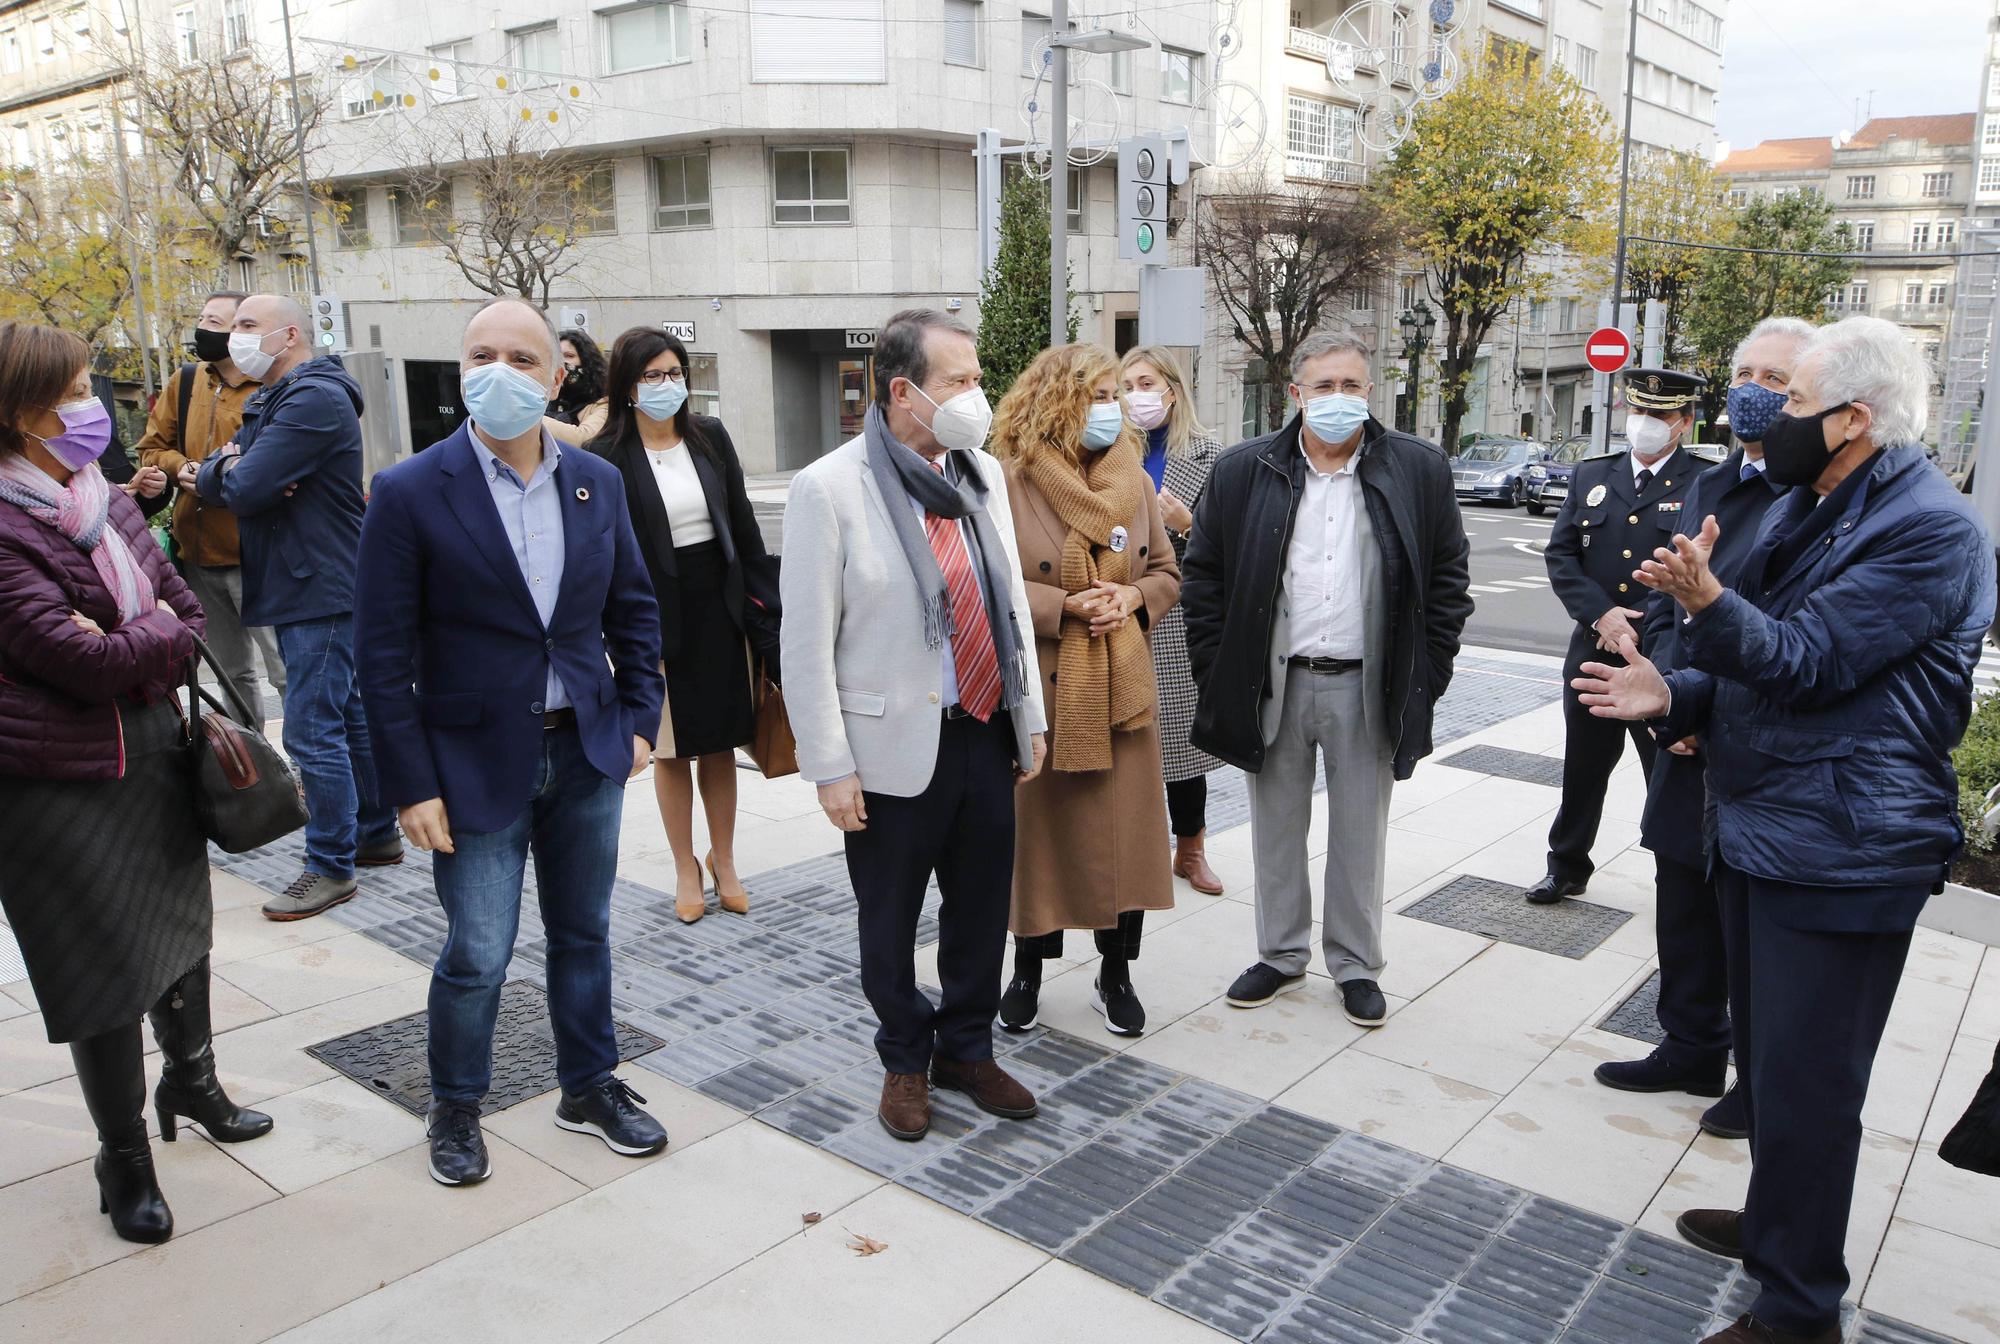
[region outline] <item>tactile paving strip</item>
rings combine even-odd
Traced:
[[[1047,1028],[994,1040],[1005,1066],[1040,1096],[1043,1114],[1030,1122],[996,1121],[956,1092],[937,1093],[933,1131],[917,1144],[890,1139],[874,1118],[882,1076],[871,1045],[874,1025],[854,971],[852,899],[838,854],[749,878],[753,914],[677,925],[669,896],[621,880],[612,901],[618,1015],[665,1043],[634,1062],[755,1115],[758,1120],[1233,1336],[1266,1344],[1670,1344],[1692,1344],[1745,1308],[1757,1289],[1733,1263],[1413,1152]],[[418,958],[438,913],[426,863],[416,854],[405,868],[367,873],[358,898],[332,915]],[[1849,1337],[1856,1344],[1950,1344],[1941,1337],[1866,1312],[1853,1314]],[[223,865],[279,890],[299,869],[297,848],[222,859]],[[515,973],[539,981],[539,917],[527,899]],[[539,992],[509,985],[521,1021],[546,1043],[546,1014]],[[1534,918],[1563,918],[1564,907],[1525,907],[1517,889],[1484,883]],[[387,1026],[415,1026],[413,1068],[422,1075],[422,1015]],[[529,1095],[554,1085],[552,1073],[522,1087]],[[707,982],[688,972],[735,971]]]
[[[1551,905],[1528,904],[1523,888],[1478,877],[1461,875],[1401,910],[1403,915],[1568,958],[1581,959],[1599,946],[1631,918],[1631,912],[1568,898]]]
[[[1564,765],[1562,758],[1549,756],[1486,744],[1478,744],[1438,760],[1439,764],[1463,770],[1540,785],[1559,788],[1562,784]]]
[[[1651,1044],[1658,1044],[1665,1039],[1665,1033],[1659,1024],[1657,1013],[1661,974],[1656,970],[1640,986],[1599,1023],[1599,1029]]]
[[[424,1116],[431,1102],[427,1049],[427,1013],[417,1013],[309,1046],[306,1052],[413,1114]],[[534,985],[514,980],[503,985],[493,1044],[493,1081],[480,1111],[487,1116],[557,1087],[555,1044],[544,991]],[[659,1047],[658,1039],[617,1023],[617,1041],[620,1060],[631,1060]]]

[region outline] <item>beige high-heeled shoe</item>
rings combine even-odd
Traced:
[[[675,915],[683,924],[691,924],[703,917],[707,910],[705,889],[698,885],[691,899],[677,881],[675,900]]]
[[[705,862],[708,872],[717,892],[720,907],[727,912],[737,914],[748,914],[750,895],[738,880],[735,892],[726,892],[721,888],[714,864],[714,856],[712,850],[706,857]]]

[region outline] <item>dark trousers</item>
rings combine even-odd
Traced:
[[[1870,933],[1834,932],[1788,927],[1767,890],[1760,899],[1759,882],[1718,863],[1717,883],[1727,958],[1735,1052],[1750,1121],[1752,1169],[1744,1211],[1744,1267],[1763,1287],[1751,1311],[1778,1331],[1810,1335],[1836,1324],[1849,1277],[1843,1256],[1862,1133],[1861,1116],[1872,1068],[1911,942],[1911,931]]]
[[[1015,829],[1013,732],[1004,712],[985,725],[969,718],[943,720],[935,771],[925,791],[909,798],[864,791],[866,829],[845,834],[846,863],[857,902],[863,989],[880,1022],[875,1042],[885,1070],[894,1073],[925,1073],[934,1053],[958,1063],[992,1058],[992,1022],[998,1007],[1010,912]],[[939,920],[939,976],[943,999],[935,1007],[916,984],[914,962],[916,931],[931,874],[935,873],[942,898]]]
[[[1730,1047],[1729,986],[1720,907],[1715,888],[1705,871],[1656,854],[1656,934],[1661,974],[1657,1016],[1667,1038],[1663,1047],[1684,1061],[1722,1064]]]
[[[1598,661],[1615,666],[1623,664],[1619,656],[1595,649],[1595,633],[1581,627],[1573,637],[1563,671],[1565,735],[1564,769],[1560,808],[1549,832],[1548,872],[1566,881],[1587,882],[1595,870],[1589,853],[1596,838],[1609,779],[1620,758],[1628,734],[1636,748],[1644,774],[1650,779],[1657,747],[1645,726],[1592,715],[1569,686],[1584,661]]]
[[[1165,786],[1171,830],[1174,836],[1183,838],[1199,836],[1205,828],[1205,811],[1208,788],[1207,775],[1197,775],[1184,780],[1167,782]]]
[[[612,1017],[609,915],[624,797],[624,781],[607,778],[589,763],[574,725],[543,732],[534,796],[510,824],[494,832],[453,831],[454,853],[433,855],[434,879],[449,931],[434,970],[429,996],[429,1058],[433,1095],[440,1101],[478,1102],[491,1086],[493,1038],[503,987],[515,944],[526,863],[532,855],[546,940],[546,975],[559,1081],[566,1093],[578,1094],[616,1069],[618,1054]]]
[[[1144,910],[1129,910],[1121,913],[1112,927],[1092,931],[1095,946],[1100,955],[1132,961],[1138,959],[1143,930]],[[1027,937],[1016,935],[1014,943],[1022,956],[1054,960],[1063,956],[1064,930],[1055,930],[1045,934]]]

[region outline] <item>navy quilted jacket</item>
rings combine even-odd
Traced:
[[[114,598],[99,577],[91,558],[58,532],[11,503],[0,501],[0,682],[0,774],[44,779],[97,780],[123,777],[123,733],[115,699],[123,697],[151,704],[181,684],[185,660],[194,653],[189,628],[201,634],[206,624],[198,602],[151,537],[140,508],[120,490],[111,491],[109,516],[150,578],[159,598],[173,606],[176,616],[155,609],[120,627]],[[72,623],[71,613],[83,613],[108,633],[99,637]]]
[[[1932,885],[1943,879],[1963,840],[1951,753],[1967,728],[1980,643],[1995,614],[1995,555],[1982,523],[1919,446],[1894,446],[1877,457],[1861,487],[1846,500],[1823,534],[1787,565],[1778,544],[1812,513],[1820,497],[1800,488],[1772,506],[1732,591],[1681,627],[1686,669],[1668,675],[1675,701],[1663,737],[1701,731],[1707,763],[1709,845],[1732,866],[1754,876],[1828,888]]]

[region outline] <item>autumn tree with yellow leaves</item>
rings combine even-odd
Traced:
[[[1458,440],[1478,350],[1501,315],[1521,299],[1543,297],[1554,283],[1548,261],[1599,261],[1612,247],[1615,145],[1606,115],[1594,96],[1566,72],[1541,66],[1529,53],[1508,47],[1469,67],[1456,89],[1417,111],[1412,135],[1398,147],[1377,180],[1377,191],[1402,225],[1402,241],[1428,271],[1429,290],[1442,309],[1442,327],[1436,348],[1443,405],[1442,441],[1450,449]]]
[[[1733,225],[1724,184],[1707,160],[1698,155],[1655,151],[1639,155],[1635,149],[1628,194],[1626,283],[1629,300],[1659,300],[1665,307],[1664,329],[1658,342],[1667,366],[1689,368],[1696,352],[1690,331],[1689,312],[1709,252],[1695,245],[1724,242]]]

